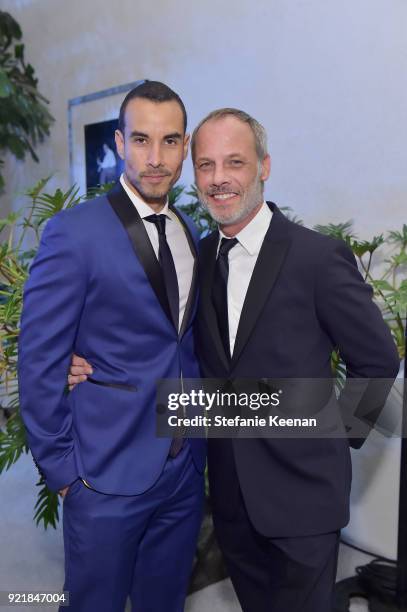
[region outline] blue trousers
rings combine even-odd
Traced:
[[[63,502],[63,526],[65,553],[65,580],[64,589],[70,593],[70,607],[59,608],[61,612],[123,612],[127,596],[131,598],[132,612],[182,612],[202,517],[204,492],[203,476],[197,472],[193,463],[188,442],[176,458],[168,458],[161,476],[151,489],[141,495],[131,496],[106,495],[89,488],[79,479],[72,484]]]

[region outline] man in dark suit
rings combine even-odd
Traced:
[[[220,228],[200,242],[200,297],[197,328],[197,348],[202,375],[208,378],[233,379],[291,378],[306,379],[331,379],[331,350],[338,349],[346,365],[348,378],[395,378],[400,362],[390,332],[372,298],[372,291],[359,274],[353,254],[344,243],[319,234],[287,220],[275,204],[263,202],[263,184],[271,172],[266,135],[261,125],[246,113],[233,109],[221,109],[210,114],[194,129],[191,146],[199,197]],[[351,466],[348,440],[344,438],[296,439],[268,439],[261,437],[241,439],[210,439],[208,446],[209,480],[216,532],[235,588],[244,612],[327,612],[331,610],[340,530],[348,521]]]
[[[192,326],[197,303],[197,232],[191,221],[167,202],[167,194],[180,175],[188,146],[185,108],[178,95],[162,83],[150,81],[129,92],[121,107],[116,142],[118,152],[125,165],[124,174],[111,193],[57,214],[47,224],[25,290],[19,350],[20,405],[32,454],[50,489],[60,491],[64,499],[63,514],[66,577],[64,589],[70,592],[70,609],[76,612],[123,612],[126,596],[131,595],[133,612],[182,612],[202,513],[205,440],[161,439],[155,436],[155,395],[157,378],[199,377]],[[72,352],[86,356],[92,365],[92,376],[67,395],[63,392]]]
[[[336,347],[346,362],[348,379],[393,379],[399,368],[398,356],[389,331],[372,299],[372,291],[359,274],[354,257],[346,245],[290,222],[275,205],[263,200],[263,184],[271,172],[265,131],[259,123],[244,112],[233,109],[221,109],[210,114],[195,129],[191,143],[196,181],[201,201],[219,225],[219,229],[200,242],[200,297],[197,321],[197,350],[203,377],[219,379],[331,379],[331,352]],[[312,439],[286,438],[210,439],[208,447],[209,480],[216,533],[240,602],[244,612],[327,612],[331,610],[339,541],[339,530],[348,522],[351,475],[349,444],[345,437]],[[80,377],[70,377],[70,383],[79,382]]]

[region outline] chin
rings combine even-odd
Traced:
[[[209,211],[214,220],[218,223],[225,226],[234,224],[238,222],[243,218],[244,214],[242,210],[234,211],[228,211],[223,213],[220,211],[212,210]]]
[[[141,194],[144,199],[149,200],[160,200],[168,196],[168,190],[161,189],[160,191],[155,191],[151,192],[143,191]]]

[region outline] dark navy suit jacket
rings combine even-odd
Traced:
[[[197,330],[197,347],[202,375],[207,378],[236,379],[284,378],[331,379],[331,351],[337,347],[346,365],[349,378],[395,378],[399,368],[399,358],[389,330],[372,298],[372,289],[362,279],[351,251],[343,241],[335,240],[290,222],[273,203],[269,203],[273,216],[258,257],[241,314],[231,364],[226,357],[211,296],[219,234],[215,232],[200,242],[200,299]],[[349,517],[349,496],[351,480],[351,467],[349,445],[347,438],[304,439],[259,437],[242,439],[209,439],[208,460],[211,497],[215,511],[226,519],[234,517],[240,487],[250,518],[259,532],[269,537],[302,536],[334,531],[345,525]],[[363,440],[349,440],[357,447]]]
[[[199,369],[194,350],[192,324],[197,304],[197,232],[190,219],[173,208],[185,230],[195,261],[193,280],[180,333],[173,326],[160,267],[141,219],[119,183],[107,197],[100,197],[58,214],[48,222],[25,289],[19,348],[20,407],[33,457],[51,489],[57,490],[82,476],[92,488],[105,493],[130,495],[142,493],[153,485],[159,476],[168,455],[170,439],[156,437],[156,380],[162,378],[199,377]],[[73,352],[86,357],[93,367],[92,381],[77,385],[69,395],[64,392],[71,358]],[[205,461],[205,441],[190,440],[196,469],[203,472]]]

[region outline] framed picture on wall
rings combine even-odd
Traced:
[[[118,119],[109,120],[90,124],[84,126],[85,150],[86,180],[86,187],[87,191],[95,187],[109,183],[118,179],[123,169],[123,162],[117,154],[115,145],[114,134],[118,124]]]
[[[78,187],[80,194],[84,194],[92,188],[116,180],[122,172],[122,162],[117,155],[114,140],[114,134],[117,127],[118,116],[121,103],[126,93],[144,81],[140,80],[68,100],[69,161],[70,165],[70,182]]]

